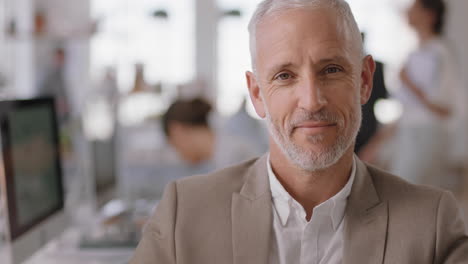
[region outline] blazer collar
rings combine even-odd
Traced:
[[[231,210],[233,250],[234,264],[268,264],[268,259],[271,240],[272,222],[272,213],[271,194],[267,172],[267,155],[264,155],[255,162],[246,172],[244,185],[239,193],[233,193],[232,198]]]
[[[268,154],[264,154],[264,155],[257,159],[253,165],[248,170],[245,176],[245,182],[243,186],[240,191],[240,195],[241,195],[247,199],[251,200],[255,200],[264,195],[268,193],[271,197],[270,185],[269,184],[267,166]]]
[[[239,193],[233,193],[231,210],[232,222],[232,232],[234,264],[267,264],[271,240],[272,223],[273,219],[271,195],[267,171],[267,154],[256,160],[244,175],[245,182]],[[356,174],[345,212],[343,264],[383,263],[387,233],[388,211],[387,201],[381,201],[375,186],[372,177],[364,163],[356,157]]]
[[[348,202],[345,215],[344,242],[343,263],[348,264],[373,263],[383,263],[387,236],[388,208],[387,201],[382,201],[379,196],[374,184],[372,176],[363,162],[357,159],[357,166],[356,177]]]

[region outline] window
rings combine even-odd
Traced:
[[[92,16],[99,21],[99,30],[92,40],[91,49],[91,74],[102,74],[102,70],[108,66],[115,66],[117,70],[117,76],[120,89],[123,92],[129,91],[133,84],[135,72],[135,64],[140,63],[145,64],[145,78],[151,85],[160,82],[167,84],[177,84],[186,82],[194,78],[194,0],[181,0],[175,1],[165,0],[92,0]],[[157,10],[162,11],[155,15]],[[168,17],[163,17],[165,12]]]
[[[217,107],[221,114],[226,115],[233,114],[240,107],[242,100],[248,96],[248,92],[245,77],[245,70],[251,70],[251,66],[249,48],[249,37],[247,28],[250,18],[253,13],[256,6],[260,1],[244,0],[218,0],[219,8],[223,11],[231,10],[235,9],[241,12],[241,17],[226,16],[221,19],[218,26],[218,63],[219,67],[218,76],[218,92]]]

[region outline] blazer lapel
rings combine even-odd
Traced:
[[[256,162],[247,173],[244,185],[239,193],[234,193],[232,197],[232,205],[231,209],[232,215],[232,230],[233,248],[234,264],[268,264],[268,256],[271,237],[272,219],[272,214],[271,195],[268,178],[266,162],[268,157],[265,155]]]
[[[344,256],[343,263],[347,264],[378,263],[383,263],[387,236],[388,206],[387,201],[380,201],[371,177],[365,164],[360,161],[357,158],[357,166],[356,177],[348,202],[345,219],[345,235]]]

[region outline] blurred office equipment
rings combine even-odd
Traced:
[[[116,150],[115,141],[115,137],[113,136],[104,140],[96,140],[92,142],[92,154],[94,162],[94,169],[95,187],[97,203],[98,207],[112,198],[116,184],[117,179],[116,174],[116,165],[115,154]]]
[[[83,112],[83,122],[85,134],[90,143],[90,155],[93,162],[94,189],[96,193],[96,197],[97,207],[99,207],[104,203],[114,198],[114,192],[117,181],[116,176],[117,172],[116,167],[116,156],[117,151],[116,144],[118,103],[119,98],[115,76],[115,71],[112,67],[108,67],[103,77],[93,88],[86,97],[86,105]]]
[[[138,238],[140,225],[135,222],[148,217],[137,210],[145,205],[128,206],[110,203],[101,211],[86,215],[86,223],[80,223],[75,219],[69,222],[65,209],[65,191],[62,185],[63,178],[59,143],[57,125],[53,99],[49,98],[8,101],[0,102],[0,125],[4,171],[1,178],[2,193],[7,205],[6,209],[7,219],[6,231],[8,240],[0,242],[0,262],[8,264],[26,263],[88,263],[92,261],[101,261],[98,263],[126,263]],[[66,204],[74,206],[72,211],[67,212],[82,218],[79,214],[80,210],[68,201]],[[109,182],[98,176],[97,182]],[[0,210],[0,222],[6,213]],[[71,188],[82,186],[67,186]]]
[[[4,171],[3,178],[3,193],[6,199],[8,215],[9,246],[3,249],[5,254],[9,255],[12,264],[21,263],[42,247],[49,241],[58,236],[65,228],[67,222],[64,210],[64,192],[62,184],[62,172],[60,158],[57,125],[53,99],[45,98],[43,99],[8,101],[0,102],[0,122]]]

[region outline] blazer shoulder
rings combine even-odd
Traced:
[[[384,200],[403,200],[406,202],[413,202],[421,205],[426,203],[437,204],[443,195],[446,195],[450,192],[434,187],[414,184],[407,181],[402,178],[367,164],[367,168],[374,185],[380,198]]]
[[[218,196],[225,194],[231,196],[233,192],[238,192],[244,184],[249,171],[253,168],[255,163],[260,159],[258,158],[254,158],[239,164],[222,169],[208,174],[196,175],[177,180],[175,183],[177,187],[177,193],[186,195],[209,196],[211,197]]]
[[[396,176],[371,166],[367,165],[368,171],[379,196],[381,200],[388,202],[388,225],[387,250],[389,255],[402,256],[428,256],[427,261],[416,261],[413,257],[411,263],[435,263],[468,263],[468,238],[456,199],[451,192],[433,187],[412,184]]]

